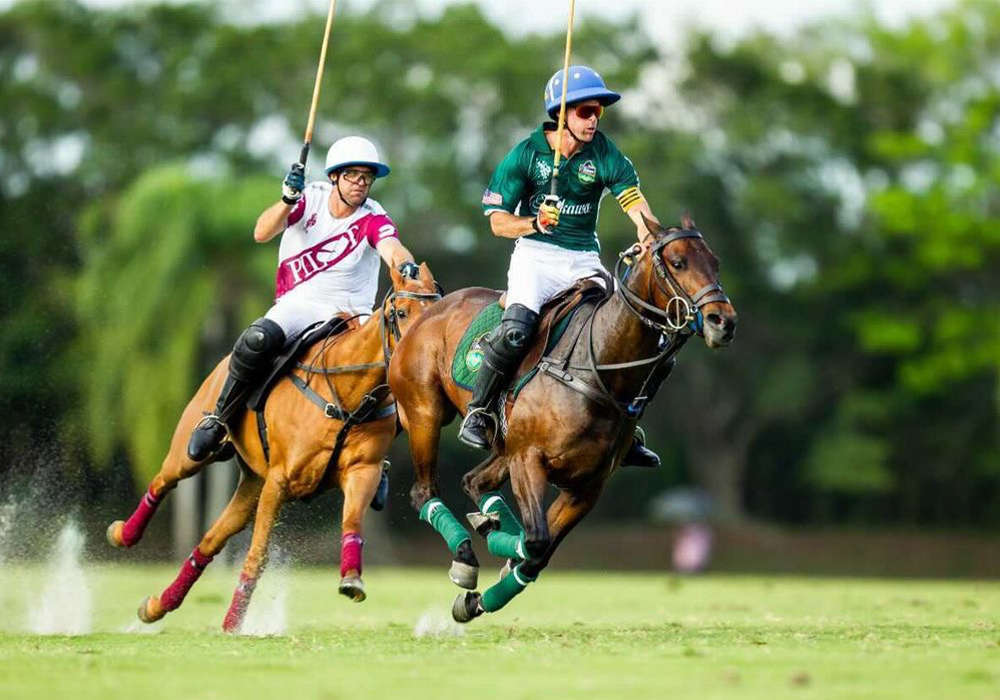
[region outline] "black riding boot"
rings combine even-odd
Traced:
[[[659,456],[654,452],[645,446],[645,433],[641,427],[636,426],[633,437],[632,443],[629,449],[623,457],[621,466],[634,466],[648,468],[656,468],[660,466],[661,462]]]
[[[266,317],[256,321],[243,332],[237,340],[230,358],[229,374],[219,395],[214,413],[206,415],[198,424],[190,437],[187,449],[188,456],[192,461],[201,462],[212,456],[220,447],[228,434],[230,421],[239,415],[253,386],[270,367],[274,358],[284,345],[285,335],[280,326]]]
[[[492,444],[488,434],[489,427],[493,427],[494,439],[498,428],[496,416],[493,411],[497,397],[527,352],[537,327],[538,314],[519,304],[514,304],[505,310],[501,324],[484,343],[483,361],[480,367],[466,417],[459,432],[459,439],[470,446],[489,450]]]

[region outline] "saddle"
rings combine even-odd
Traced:
[[[544,305],[540,311],[540,320],[535,340],[515,373],[514,386],[523,386],[521,378],[536,367],[542,356],[557,343],[568,324],[569,316],[587,301],[601,299],[606,295],[605,287],[598,282],[596,277],[588,277],[578,281],[572,286],[562,291]],[[505,294],[501,299],[501,306],[505,301]],[[567,324],[560,324],[565,320]]]
[[[291,338],[283,351],[274,361],[265,381],[251,393],[247,401],[247,407],[256,412],[262,411],[270,392],[280,379],[290,373],[303,354],[314,344],[340,334],[359,325],[358,320],[344,312],[324,321],[313,324]]]
[[[603,298],[607,293],[602,285],[593,276],[578,281],[572,286],[561,292],[542,307],[539,324],[534,342],[515,373],[511,383],[510,396],[514,397],[533,376],[543,355],[551,350],[560,340],[575,312],[587,303]],[[472,389],[482,356],[480,343],[501,322],[504,295],[498,302],[487,306],[473,319],[458,346],[452,363],[452,380],[461,387]],[[606,282],[611,289],[612,282],[609,278]]]

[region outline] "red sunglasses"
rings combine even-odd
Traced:
[[[584,120],[586,120],[596,116],[599,120],[602,116],[605,108],[601,105],[577,105],[574,110],[577,117]]]

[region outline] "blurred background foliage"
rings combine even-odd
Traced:
[[[805,26],[790,37],[756,33],[734,41],[680,29],[671,37],[647,37],[635,19],[618,24],[581,18],[574,34],[574,60],[594,65],[625,97],[601,126],[635,162],[652,209],[667,222],[689,209],[721,259],[723,281],[742,316],[736,344],[722,353],[690,347],[643,422],[666,465],[656,473],[629,469],[616,475],[593,518],[640,519],[657,492],[685,483],[708,490],[721,517],[783,523],[988,528],[1000,525],[1000,190],[1000,5],[992,0],[962,0],[935,16],[890,29],[864,15]],[[30,470],[41,449],[91,503],[131,503],[157,468],[184,403],[246,324],[265,310],[272,294],[276,247],[254,245],[250,233],[257,214],[276,199],[286,164],[296,157],[312,89],[322,17],[259,25],[207,2],[98,11],[67,0],[18,1],[0,15],[0,415],[0,479]],[[394,171],[373,193],[399,223],[404,241],[449,290],[471,285],[502,287],[511,244],[490,235],[478,202],[494,166],[541,118],[541,87],[562,60],[563,35],[507,35],[471,6],[451,6],[434,18],[414,16],[405,2],[384,1],[367,12],[339,10],[324,82],[310,174],[318,178],[325,145],[346,133],[361,132],[379,141]],[[616,207],[606,206],[599,229],[607,265],[635,234]],[[452,482],[477,456],[447,438],[441,459]],[[404,437],[394,445],[398,515],[410,475]]]

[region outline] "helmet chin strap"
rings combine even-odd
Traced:
[[[567,133],[577,142],[581,144],[585,142],[577,136],[570,127],[568,119],[564,123],[564,128]],[[561,144],[556,145],[561,148]]]
[[[355,205],[348,201],[344,196],[341,190],[339,185],[340,179],[340,174],[338,171],[336,179],[334,182],[338,195],[343,203],[349,207],[355,208],[363,205],[367,198],[367,195],[359,204]]]

